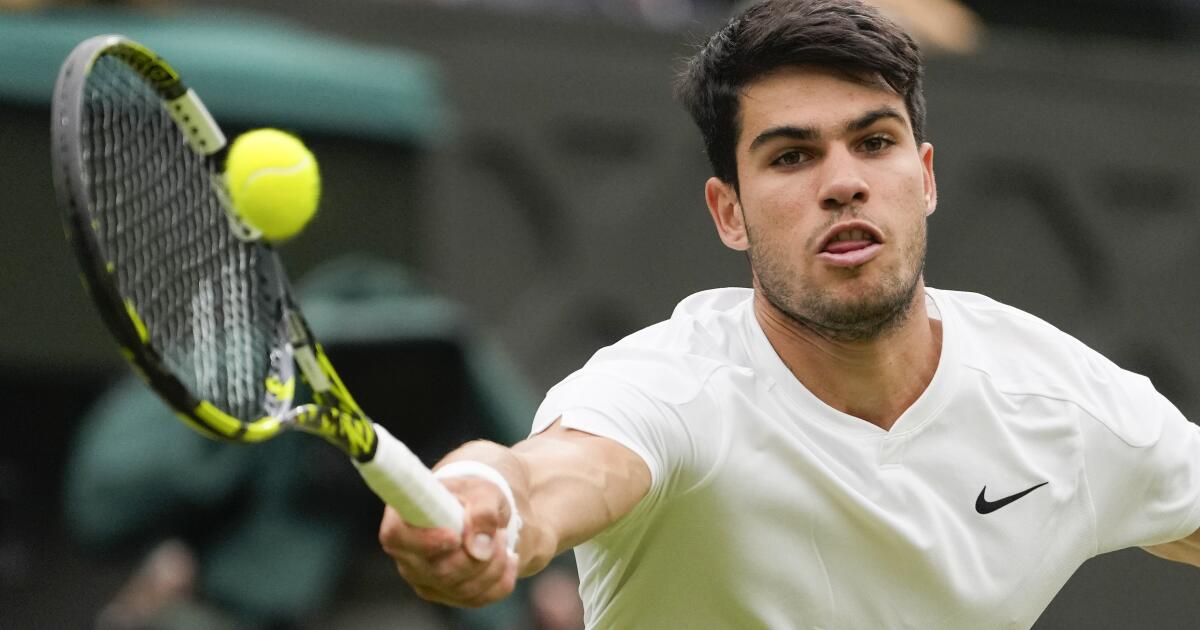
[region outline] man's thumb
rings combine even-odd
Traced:
[[[478,532],[473,534],[467,545],[467,552],[475,559],[481,561],[488,561],[492,556],[494,547],[492,535],[482,532]]]
[[[472,505],[468,508],[469,516],[464,533],[465,549],[470,556],[479,561],[487,561],[491,559],[494,553],[494,539],[498,534],[497,530],[500,516],[491,501],[482,501]]]

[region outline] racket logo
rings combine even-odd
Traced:
[[[370,459],[376,448],[376,435],[371,421],[357,414],[331,407],[311,404],[306,404],[297,408],[286,419],[303,431],[320,436],[346,452],[352,457],[361,461]]]
[[[179,82],[179,75],[169,66],[149,50],[128,41],[125,41],[109,49],[108,54],[120,59],[141,75],[146,80],[153,85],[155,89],[161,93],[168,93],[171,87]]]
[[[269,415],[276,416],[284,414],[290,406],[295,394],[295,380],[292,376],[285,379],[273,374],[265,379],[264,384],[266,392],[264,407]]]

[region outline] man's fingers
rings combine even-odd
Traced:
[[[503,493],[493,482],[478,478],[465,477],[442,479],[443,483],[464,505],[464,527],[461,534],[442,528],[418,528],[407,523],[390,507],[386,509],[378,532],[381,546],[394,560],[398,571],[420,597],[433,602],[456,606],[482,606],[498,600],[512,592],[516,578],[516,560],[507,550],[507,532],[505,528],[511,516],[510,504]]]
[[[462,603],[456,601],[450,597],[430,588],[420,585],[409,583],[413,586],[414,593],[418,595],[421,599],[438,604],[455,607],[462,607]]]
[[[505,533],[503,529],[492,542],[493,547],[489,552],[493,559],[489,562],[479,564],[481,570],[475,575],[470,576],[454,586],[454,590],[464,602],[469,603],[479,601],[485,593],[491,591],[515,562],[513,557],[510,557],[506,548]]]
[[[515,588],[519,564],[516,554],[510,554],[506,549],[502,551],[508,559],[500,578],[470,603],[476,607],[486,605],[500,600],[512,593]]]
[[[495,561],[484,565],[483,573],[450,587],[410,582],[416,594],[427,601],[459,607],[478,607],[490,604],[505,598],[513,592],[517,578],[517,564],[515,555],[508,554],[507,550],[499,549]]]
[[[476,532],[470,541],[471,549],[456,536],[442,537],[430,537],[430,540],[448,544],[449,550],[442,551],[442,546],[434,549],[432,543],[423,547],[396,547],[388,550],[402,576],[412,584],[425,586],[443,592],[456,591],[462,583],[476,579],[487,572],[494,565],[502,566],[507,534],[503,529],[494,536]],[[493,569],[491,573],[498,575],[501,569]],[[421,538],[409,532],[411,539]]]
[[[379,541],[385,552],[394,557],[398,554],[406,552],[434,556],[450,552],[459,547],[460,541],[458,534],[446,528],[418,528],[407,523],[390,506],[385,509],[379,532]]]

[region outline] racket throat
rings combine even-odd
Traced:
[[[305,404],[294,409],[283,418],[283,422],[301,431],[320,436],[360,463],[371,461],[375,455],[378,441],[373,422],[364,416],[352,411],[316,404]]]
[[[293,356],[304,377],[316,393],[325,393],[331,391],[332,383],[323,371],[311,344],[301,346],[293,346]]]
[[[377,445],[373,422],[364,415],[342,384],[320,346],[313,342],[307,326],[298,311],[290,310],[286,315],[289,343],[293,359],[311,389],[315,404],[301,405],[285,416],[284,421],[303,431],[320,436],[359,462],[368,462],[374,457]]]
[[[293,359],[299,368],[303,377],[316,393],[326,393],[334,386],[331,380],[322,368],[321,362],[316,355],[319,350],[315,346],[306,325],[301,316],[296,310],[284,306],[288,340]]]

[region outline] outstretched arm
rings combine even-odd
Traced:
[[[650,472],[642,458],[613,440],[566,428],[556,421],[550,428],[510,448],[484,441],[467,443],[444,458],[434,470],[456,461],[478,461],[493,467],[507,480],[523,523],[515,557],[508,555],[505,528],[512,514],[507,500],[497,485],[478,476],[444,479],[444,483],[464,504],[464,530],[461,537],[446,529],[422,529],[409,526],[390,507],[385,510],[379,537],[384,550],[395,560],[399,572],[423,599],[454,606],[478,607],[497,601],[512,592],[517,577],[531,575],[542,569],[555,555],[589,539],[632,510],[650,489]]]
[[[1200,567],[1200,529],[1189,536],[1176,541],[1143,548],[1148,552],[1162,558]]]

